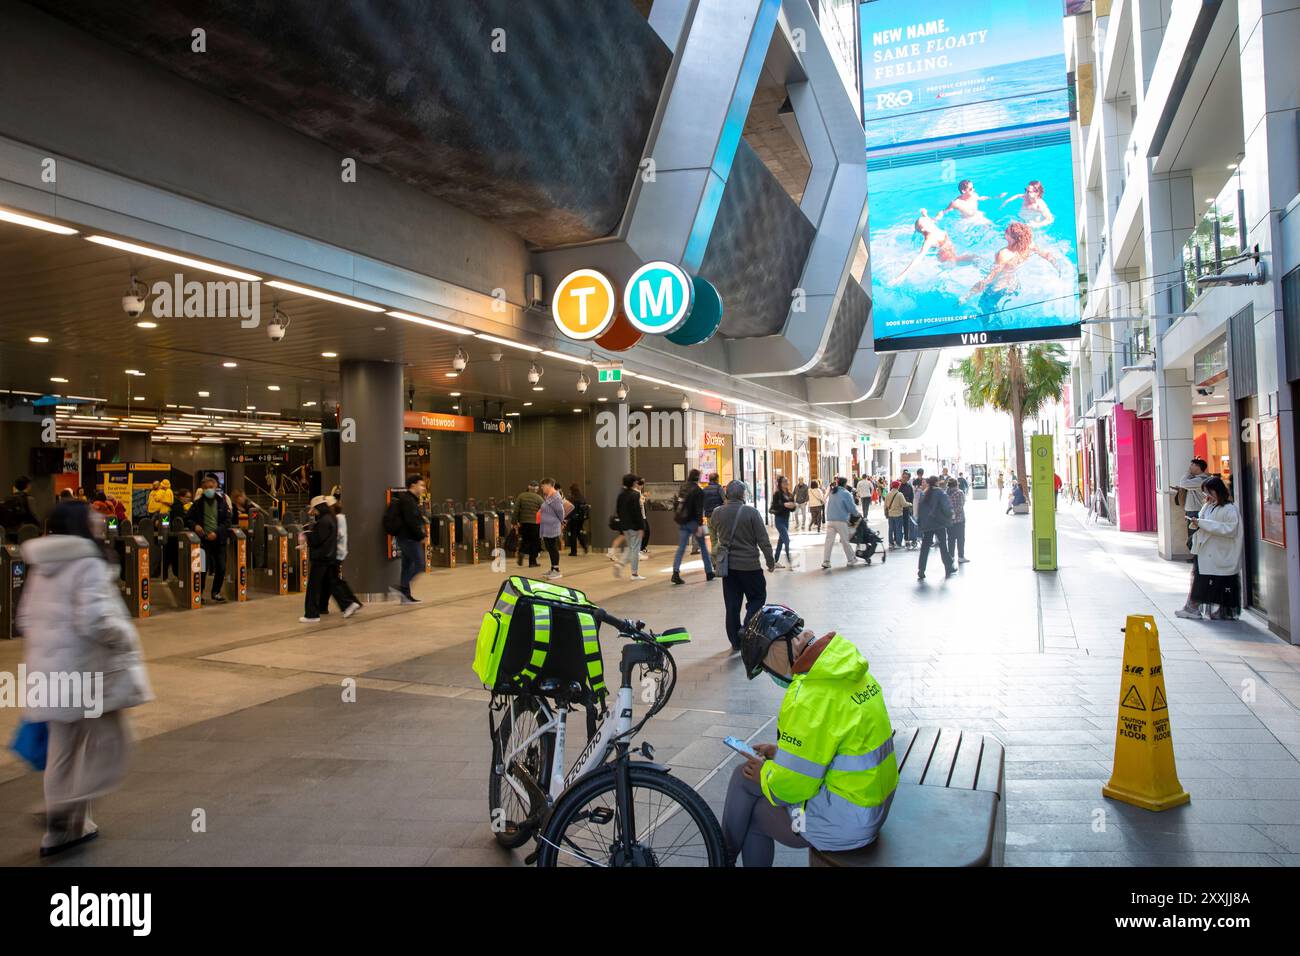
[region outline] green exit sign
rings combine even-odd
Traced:
[[[622,372],[621,368],[598,369],[598,383],[616,383],[621,382]]]

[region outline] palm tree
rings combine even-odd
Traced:
[[[1059,398],[1071,370],[1064,350],[1059,344],[1041,344],[980,347],[969,357],[959,362],[949,373],[963,382],[965,403],[972,408],[988,407],[1011,414],[1014,435],[1016,474],[1028,496],[1026,462],[1023,435],[1023,420],[1034,416],[1048,403]]]

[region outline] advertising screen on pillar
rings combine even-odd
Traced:
[[[1063,18],[1061,0],[932,0],[920,6],[911,0],[871,0],[860,7],[863,108],[868,164],[868,227],[875,350],[884,351],[1071,338],[1079,334],[1078,272]]]

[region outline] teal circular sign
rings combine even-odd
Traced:
[[[723,313],[723,302],[716,288],[707,280],[696,275],[693,279],[694,304],[689,316],[681,327],[665,336],[672,343],[685,346],[701,344],[708,341],[719,329]]]
[[[690,277],[677,265],[665,261],[655,261],[643,265],[632,274],[625,287],[623,295],[624,313],[631,324],[643,333],[662,334],[673,332],[682,326],[690,315],[693,303],[694,287]]]

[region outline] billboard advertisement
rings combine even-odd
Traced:
[[[909,0],[869,0],[860,7],[864,117],[868,155],[868,240],[876,351],[1065,338],[1078,336],[1078,275],[1068,97],[1061,0],[933,0],[920,7]]]

